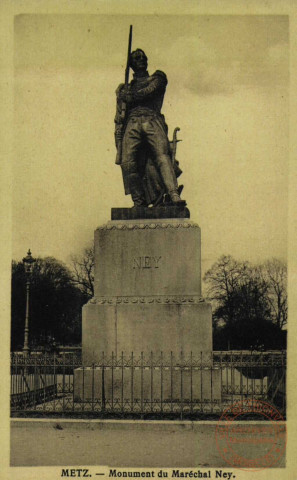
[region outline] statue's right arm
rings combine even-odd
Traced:
[[[120,84],[117,89],[116,92],[117,101],[116,102],[116,114],[114,119],[115,125],[115,133],[114,131],[115,139],[115,143],[117,149],[118,147],[118,142],[122,140],[123,132],[123,122],[121,117],[122,103],[122,102],[120,98],[120,93],[124,87],[124,84]]]
[[[133,100],[141,100],[145,98],[149,99],[151,97],[158,91],[163,92],[165,92],[166,87],[167,83],[167,78],[165,73],[161,71],[157,70],[150,78],[150,81],[147,86],[144,87],[133,92]]]

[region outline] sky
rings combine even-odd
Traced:
[[[115,154],[114,138],[115,90],[124,80],[129,25],[133,23],[133,49],[141,48],[147,53],[150,73],[158,69],[167,73],[168,83],[163,108],[171,137],[175,126],[180,127],[177,155],[183,173],[179,180],[184,186],[183,197],[187,202],[193,221],[200,225],[202,233],[202,270],[203,274],[222,254],[230,254],[239,259],[260,262],[272,257],[286,260],[287,250],[289,63],[289,26],[287,16],[194,16],[52,15],[18,15],[14,23],[14,119],[15,131],[13,177],[13,259],[21,259],[30,247],[34,256],[53,256],[69,264],[71,255],[80,253],[92,240],[94,229],[109,220],[111,207],[132,207],[131,197],[124,194],[120,167],[114,164]]]

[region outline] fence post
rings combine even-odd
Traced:
[[[287,413],[285,412],[286,406],[286,372],[285,367],[286,353],[287,352],[283,351],[281,353],[282,375],[283,379],[283,387],[284,393],[282,396],[282,413]]]
[[[191,416],[193,413],[193,353],[191,350],[190,357],[190,408]]]
[[[173,353],[171,350],[170,357],[170,396],[171,410],[171,414],[173,411]]]
[[[33,379],[34,377],[33,386],[34,390],[33,397],[33,406],[35,410],[36,408],[36,399],[37,381],[38,377],[36,371],[37,371],[37,367],[36,362],[37,364],[37,359],[36,354],[34,358],[34,362]]]
[[[43,376],[43,411],[45,411],[45,407],[46,391],[46,384],[47,366],[47,352],[45,352],[45,358]],[[64,409],[64,395],[63,397],[63,411]],[[41,377],[42,379],[42,376]],[[64,393],[64,390],[63,391]]]
[[[92,363],[92,391],[91,404],[92,412],[94,412],[94,379],[95,365],[96,364]]]
[[[131,353],[131,410],[133,413],[134,407],[134,363],[133,350]]]
[[[112,354],[111,371],[111,412],[115,411],[114,410],[114,353],[112,350]]]
[[[72,352],[72,410],[74,413],[74,398],[75,382],[74,369],[75,371],[75,361],[74,352]]]
[[[85,367],[86,366],[82,365],[82,412],[84,412],[85,408]]]
[[[151,369],[151,414],[153,411],[153,353],[151,350],[151,363],[150,361]]]
[[[263,352],[261,352],[260,361],[261,366],[260,373],[260,382],[261,388],[261,398],[263,401],[264,391],[264,383],[263,379],[264,375],[263,362]]]
[[[213,373],[214,369],[213,362],[213,355],[211,352],[210,357],[210,380],[211,398],[211,413],[213,413]]]
[[[56,376],[55,367],[56,357],[55,359],[56,354],[54,351],[54,360],[53,365],[54,363],[53,370],[53,377],[54,388],[55,390],[56,381],[55,383]],[[55,396],[54,394],[53,408],[54,412],[56,409],[56,405]]]
[[[141,418],[145,417],[144,416],[144,408],[143,389],[143,381],[144,369],[144,365],[143,350],[141,353]]]
[[[231,351],[231,376],[230,374],[231,380],[231,403],[233,406],[233,401],[234,393],[233,388],[234,390],[234,364],[233,355],[233,351]]]
[[[160,393],[161,399],[161,413],[163,413],[163,353],[161,350],[161,354],[160,361],[161,359],[160,368],[160,375],[161,389]]]
[[[65,352],[64,350],[62,357],[63,364],[62,369],[62,403],[63,413],[65,410]]]
[[[124,409],[124,361],[123,352],[122,350],[121,357],[121,411],[123,415]]]
[[[203,398],[203,353],[201,350],[200,357],[200,396],[201,394],[200,403],[200,410],[202,413],[203,409],[203,403],[204,405]]]
[[[104,414],[105,412],[105,405],[106,401],[105,396],[105,354],[106,353],[102,352],[102,387],[101,394],[102,392],[101,405],[101,410]]]
[[[254,381],[253,377],[254,373],[253,358],[253,354],[252,349],[250,353],[251,355],[251,363],[250,361],[251,367],[251,382],[252,388],[251,386],[252,396],[252,408],[254,404]]]
[[[241,401],[243,402],[244,397],[243,396],[243,378],[242,378],[243,376],[242,371],[243,365],[242,354],[242,350],[240,353],[240,366],[241,364],[240,373],[240,387]]]
[[[183,353],[181,350],[180,355],[180,384],[181,402],[181,409],[180,416],[182,421],[183,419]]]

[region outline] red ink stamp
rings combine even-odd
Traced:
[[[216,438],[216,446],[221,456],[227,463],[233,467],[253,471],[276,466],[284,455],[286,446],[286,426],[283,418],[276,408],[268,403],[256,399],[252,399],[234,403],[225,409],[217,425],[215,434]]]

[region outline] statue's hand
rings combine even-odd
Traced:
[[[115,145],[117,149],[118,149],[118,148],[122,141],[123,135],[123,134],[121,129],[117,129],[115,133]]]
[[[115,138],[115,144],[117,151],[118,149],[121,144],[122,139],[120,138]]]
[[[127,103],[131,103],[133,100],[133,98],[130,86],[126,87],[125,86],[120,90],[119,95],[119,99],[124,102]]]

